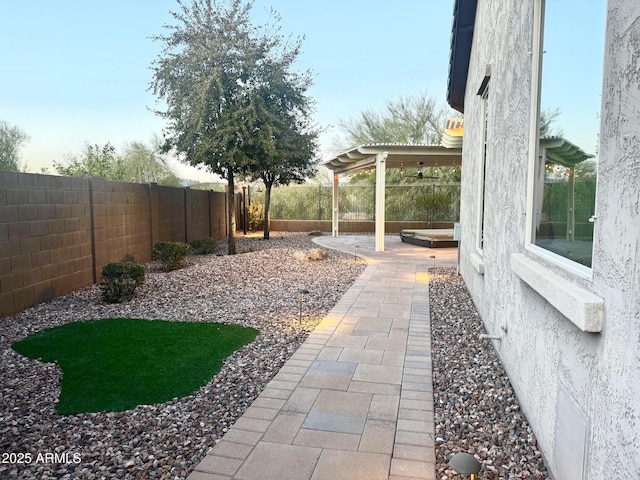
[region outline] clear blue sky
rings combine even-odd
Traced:
[[[163,24],[172,21],[169,11],[178,9],[176,0],[0,0],[0,43],[2,47],[2,74],[0,78],[0,119],[23,129],[31,138],[22,150],[22,159],[32,173],[51,166],[53,160],[61,161],[66,153],[79,151],[85,142],[103,144],[109,141],[118,148],[131,140],[148,141],[153,134],[161,134],[164,122],[148,109],[154,107],[155,99],[147,89],[151,78],[150,64],[159,54],[160,44],[150,40],[150,36],[161,33]],[[267,9],[272,6],[281,14],[282,33],[305,37],[299,69],[311,69],[316,73],[315,85],[308,93],[317,100],[316,122],[326,127],[368,109],[381,110],[388,99],[426,91],[444,105],[445,101],[453,1],[400,0],[394,1],[327,0],[319,2],[292,0],[256,0],[253,9],[257,24],[261,22]],[[330,129],[321,138],[323,149],[329,149],[335,130]],[[180,170],[180,176],[204,180],[201,174]]]

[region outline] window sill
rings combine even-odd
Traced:
[[[483,275],[484,275],[485,269],[484,259],[480,254],[473,252],[470,256],[470,261],[475,270],[476,270],[478,274]]]
[[[602,328],[604,305],[604,300],[591,292],[575,285],[549,270],[534,260],[522,254],[512,254],[511,263],[514,273],[581,330],[587,332],[600,332]]]

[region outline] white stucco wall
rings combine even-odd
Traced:
[[[511,0],[500,2],[479,1],[465,101],[461,218],[462,228],[461,271],[489,333],[503,335],[503,341],[495,345],[551,470],[560,479],[570,478],[599,479],[605,478],[640,479],[640,2],[636,0],[609,0],[605,54],[602,119],[592,280],[581,278],[525,250],[530,115],[534,0]],[[513,254],[524,254],[552,273],[604,300],[603,327],[601,333],[584,333],[514,273],[511,260]],[[478,179],[482,148],[481,100],[477,93],[488,63],[491,67],[488,155],[486,173],[486,206],[484,254],[484,275],[479,274],[471,258],[476,253]],[[582,453],[586,458],[584,466],[579,465]]]

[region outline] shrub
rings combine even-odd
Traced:
[[[182,242],[159,242],[153,245],[153,258],[162,264],[162,269],[166,272],[182,268],[184,259],[189,252],[189,245]]]
[[[105,265],[102,269],[103,282],[100,284],[103,300],[108,303],[120,303],[128,300],[134,296],[135,289],[144,282],[145,274],[144,266],[131,262],[125,262],[121,263],[112,263]]]
[[[122,262],[125,263],[137,263],[137,262],[134,256],[130,254],[126,254],[123,259]]]
[[[197,255],[204,255],[216,253],[215,252],[217,245],[217,241],[213,238],[197,238],[199,239],[194,239],[190,242],[191,252]]]

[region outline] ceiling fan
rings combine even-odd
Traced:
[[[438,177],[436,176],[428,176],[423,173],[424,162],[420,161],[419,163],[418,161],[418,172],[416,175],[412,175],[406,176],[412,178],[416,178],[420,180],[425,179],[438,179]],[[401,173],[403,170],[403,166],[401,166]]]

